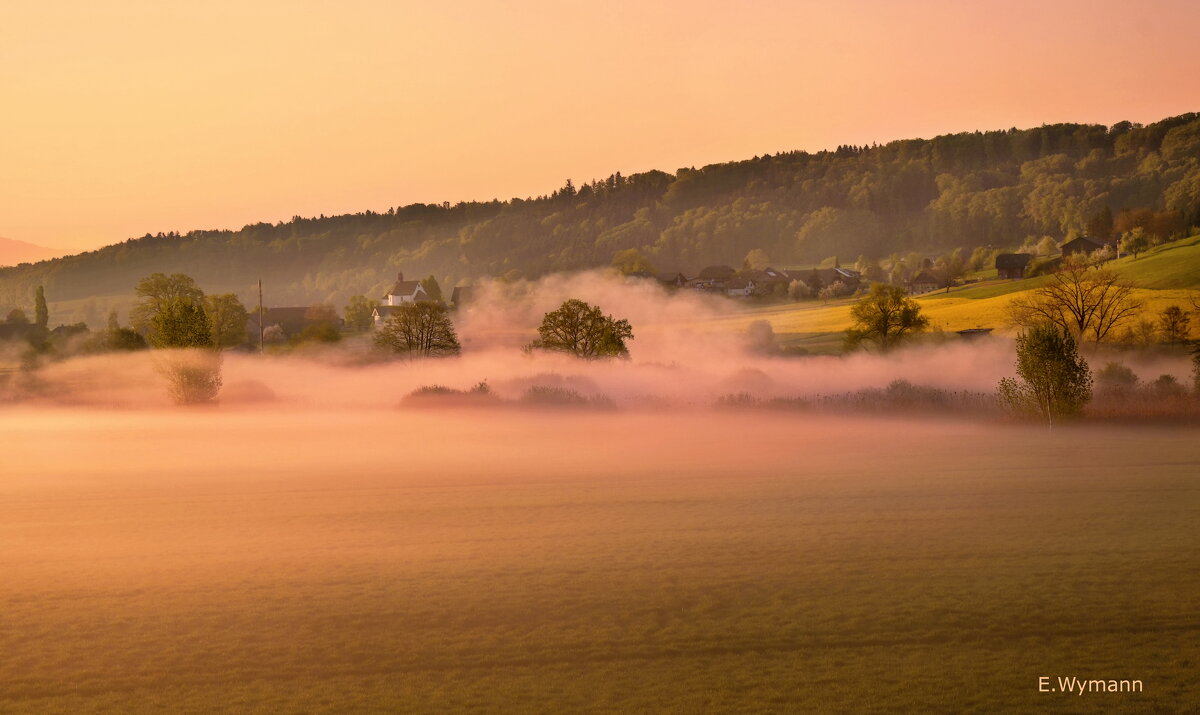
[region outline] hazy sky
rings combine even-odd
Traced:
[[[63,248],[87,248],[150,232],[221,227],[422,202],[536,195],[573,180],[731,160],[779,150],[824,148],[959,131],[1061,122],[1150,121],[1200,108],[1199,3],[1194,0],[981,2],[959,0],[830,2],[483,1],[389,2],[381,0],[87,1],[5,0],[0,9],[0,235]]]

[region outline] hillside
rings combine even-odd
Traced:
[[[1180,237],[1200,223],[1200,114],[1186,114],[1145,126],[1062,124],[1019,130],[973,132],[814,153],[788,152],[667,173],[656,171],[566,186],[539,198],[408,206],[334,217],[303,218],[230,230],[148,235],[95,251],[30,266],[0,269],[0,307],[29,304],[35,286],[42,285],[65,319],[102,319],[106,308],[128,304],[136,280],[154,271],[189,273],[208,291],[235,291],[248,301],[258,279],[264,280],[269,305],[342,304],[351,294],[379,294],[401,269],[409,276],[436,275],[444,286],[482,276],[526,277],[609,264],[618,251],[636,249],[658,269],[691,274],[714,262],[739,265],[751,249],[762,249],[778,264],[817,262],[835,255],[850,262],[860,255],[880,259],[902,251],[936,252],[981,246],[1016,247],[1031,237],[1064,238],[1071,230],[1114,235],[1138,225],[1159,238]]]
[[[1172,304],[1187,309],[1200,290],[1200,234],[1191,237],[1161,245],[1135,258],[1128,256],[1110,262],[1106,265],[1137,286],[1136,297],[1145,303],[1144,314],[1151,317]],[[997,280],[993,269],[990,279],[971,285],[916,297],[933,330],[949,332],[975,327],[992,327],[997,334],[1012,334],[1005,309],[1014,298],[1041,285],[1048,278],[1042,277],[1019,280]],[[805,348],[817,352],[836,352],[840,350],[843,332],[851,325],[849,308],[854,299],[845,299],[824,304],[816,301],[756,308],[734,317],[715,323],[714,330],[741,331],[753,320],[766,320],[770,322],[781,344]]]
[[[61,256],[65,252],[13,239],[0,237],[0,266],[16,266],[22,263],[31,263],[51,259]]]

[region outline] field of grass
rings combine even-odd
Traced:
[[[861,421],[774,415],[530,415],[502,420],[443,413],[109,413],[0,411],[7,451],[0,478],[0,711],[5,712],[678,712],[1019,712],[1200,712],[1200,541],[1200,461],[1193,432],[1094,428],[1056,431],[982,424]],[[1069,695],[1037,692],[1039,676],[1143,680],[1143,693]]]
[[[1145,314],[1151,318],[1172,304],[1190,309],[1189,299],[1200,289],[1200,235],[1157,247],[1135,258],[1128,256],[1106,264],[1137,286],[1136,297],[1145,303]],[[1009,333],[1013,330],[1007,323],[1007,306],[1018,294],[1037,288],[1049,279],[1044,277],[1015,281],[1001,281],[994,278],[943,292],[928,294],[917,298],[933,329],[948,332],[977,327],[991,327],[998,333]],[[751,307],[739,315],[716,322],[721,330],[742,331],[752,320],[769,320],[783,345],[804,347],[815,352],[837,352],[841,347],[841,336],[851,324],[850,309],[853,300],[843,299],[826,304],[816,301],[793,304]]]

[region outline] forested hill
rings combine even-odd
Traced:
[[[740,265],[748,251],[762,248],[776,265],[814,262],[836,255],[848,262],[863,254],[877,259],[901,251],[942,251],[952,247],[1017,246],[1030,236],[1062,238],[1074,231],[1115,234],[1137,225],[1167,238],[1200,223],[1200,114],[1192,113],[1144,126],[1059,124],[1030,129],[965,133],[815,153],[789,152],[668,173],[656,171],[567,186],[537,199],[408,206],[391,210],[250,225],[240,230],[149,235],[88,253],[0,270],[0,306],[28,304],[39,283],[54,301],[130,295],[136,280],[154,271],[189,273],[208,291],[236,291],[247,297],[256,280],[265,280],[272,305],[341,302],[354,293],[379,294],[400,269],[412,278],[434,273],[444,285],[481,276],[534,277],[553,271],[608,265],[617,251],[638,248],[658,270],[680,270],[688,274],[714,262]]]

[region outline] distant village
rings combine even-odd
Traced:
[[[752,268],[745,266],[740,270],[728,265],[710,265],[690,277],[679,271],[659,272],[634,271],[624,275],[629,281],[651,281],[670,291],[691,290],[738,300],[798,300],[806,298],[835,299],[854,295],[865,289],[872,279],[861,271],[837,265],[800,269]],[[262,338],[269,342],[288,339],[316,326],[330,325],[341,331],[349,329],[347,321],[331,306],[264,307],[261,318],[257,310],[249,310],[246,331],[247,344],[257,344]],[[370,314],[370,324],[375,328],[381,327],[400,306],[423,301],[442,301],[441,296],[431,296],[421,280],[407,280],[401,271],[390,289],[378,299]],[[958,280],[938,269],[933,259],[925,258],[904,281],[889,275],[892,283],[902,285],[910,295],[926,294],[974,281]],[[1069,257],[1081,255],[1098,260],[1120,256],[1116,242],[1080,236],[1059,245],[1060,257],[1043,261],[1050,267]],[[993,263],[1000,280],[1017,280],[1028,277],[1036,258],[1032,253],[998,253]],[[11,317],[0,324],[0,341],[24,339],[34,324]],[[474,287],[462,285],[453,288],[447,304],[453,310],[464,307],[474,299]],[[87,330],[81,325],[63,325],[50,331],[52,338],[66,338],[67,334]],[[965,337],[989,333],[991,328],[974,328],[963,332]]]

